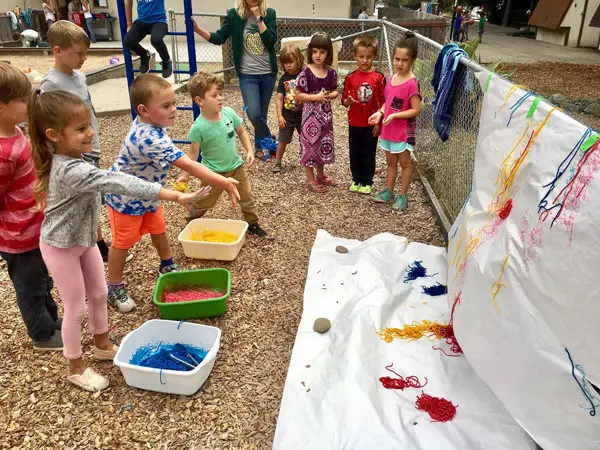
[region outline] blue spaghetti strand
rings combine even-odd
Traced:
[[[186,321],[184,320],[180,320],[180,321],[177,327],[177,330],[179,330],[181,325]]]
[[[160,344],[157,346],[150,343],[149,344],[139,347],[134,353],[129,362],[131,364],[143,367],[165,370],[188,371],[195,369],[205,358],[208,352],[207,350],[186,344]]]
[[[525,101],[528,98],[533,95],[532,93],[528,92],[515,103],[511,108],[512,109],[508,122],[506,126],[508,127],[510,124],[514,114]]]
[[[433,297],[436,296],[440,296],[446,294],[447,294],[447,286],[443,285],[438,282],[435,285],[431,286],[422,286],[423,293]]]
[[[422,265],[422,260],[416,260],[407,267],[407,273],[404,279],[404,283],[408,283],[409,281],[413,281],[419,278],[434,277],[437,273],[430,275],[427,272],[427,268]]]
[[[590,408],[589,413],[591,417],[596,415],[596,405],[593,400],[595,398],[589,391],[589,386],[586,390],[586,384],[589,384],[586,379],[585,374],[581,366],[577,364],[575,364],[568,349],[564,347],[569,359],[571,366],[571,372],[573,377],[577,383],[581,390],[584,396],[590,404]],[[580,373],[582,380],[582,384],[578,379],[575,373],[576,368]]]

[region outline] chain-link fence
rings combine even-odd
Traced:
[[[460,62],[464,69],[457,71],[454,109],[450,137],[446,142],[442,142],[433,127],[433,102],[435,95],[431,83],[436,63],[442,44],[417,33],[419,44],[419,56],[412,69],[419,81],[423,99],[422,110],[417,122],[417,144],[415,153],[420,171],[429,181],[447,216],[452,221],[456,217],[469,193],[472,181],[473,164],[479,125],[479,118],[483,94],[473,72],[485,69],[473,63]],[[276,51],[280,51],[282,39],[294,37],[307,37],[317,32],[325,32],[334,40],[339,40],[343,43],[338,56],[338,69],[341,84],[348,73],[356,68],[352,48],[354,37],[360,34],[374,34],[380,42],[379,59],[376,64],[377,68],[388,76],[392,73],[392,62],[395,43],[407,29],[388,21],[370,20],[291,18],[279,17]],[[233,52],[230,38],[224,46],[216,46],[201,40],[195,43],[198,69],[216,73],[222,73],[227,81],[236,76],[233,67]],[[180,69],[187,69],[187,46],[183,37],[174,37],[171,46],[172,57]],[[219,29],[225,16],[216,14],[193,14],[200,26],[210,31]],[[170,31],[180,31],[184,29],[183,14],[169,12]]]

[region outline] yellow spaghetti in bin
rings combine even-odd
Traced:
[[[219,230],[200,229],[191,230],[190,238],[195,241],[215,243],[232,243],[237,241],[239,237],[234,234]]]

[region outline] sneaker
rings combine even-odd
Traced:
[[[393,202],[394,200],[394,195],[392,190],[388,188],[386,188],[375,196],[373,200],[378,203],[386,203]]]
[[[261,237],[266,237],[267,233],[256,223],[254,224],[249,226],[248,229],[248,233],[263,238]]]
[[[272,172],[274,173],[278,173],[282,171],[282,164],[280,160],[276,160],[273,167]]]
[[[161,63],[162,67],[162,78],[166,78],[170,77],[173,72],[173,65],[171,60],[167,61],[164,61]]]
[[[129,252],[128,251],[125,262],[126,263],[130,262],[133,258],[133,254]],[[108,264],[108,253],[107,255],[103,255],[102,257],[104,264]]]
[[[408,200],[407,195],[399,195],[396,199],[395,204],[391,207],[395,210],[405,210],[407,207],[407,202]]]
[[[33,340],[33,346],[34,350],[41,351],[61,351],[63,348],[63,343],[61,334],[61,330],[55,330],[54,334],[50,338],[46,340]]]
[[[144,74],[148,72],[149,68],[149,65],[151,57],[150,53],[146,50],[145,54],[144,55],[140,55],[140,73]]]
[[[181,271],[181,267],[177,264],[173,263],[163,267],[159,267],[158,272],[159,276],[167,273]]]
[[[352,182],[351,186],[350,184],[349,192],[358,193],[361,187],[362,186],[358,183]]]
[[[134,309],[136,305],[133,299],[129,295],[125,287],[124,286],[116,290],[109,290],[108,297],[108,302],[111,306],[116,307],[119,311],[124,313],[129,312]]]
[[[361,194],[367,195],[371,194],[372,190],[372,186],[370,185],[359,185],[359,187],[358,192]]]

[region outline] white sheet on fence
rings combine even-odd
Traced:
[[[599,397],[589,383],[600,383],[600,360],[598,346],[600,339],[600,291],[598,281],[600,277],[600,178],[596,176],[600,166],[600,149],[580,147],[592,131],[541,101],[532,116],[528,118],[535,97],[520,89],[515,90],[499,78],[480,75],[480,84],[489,86],[482,106],[472,192],[450,233],[448,283],[450,304],[460,295],[454,318],[454,330],[469,362],[500,399],[511,414],[546,450],[600,448],[600,414],[593,416],[600,405]]]
[[[398,340],[386,344],[374,331],[386,326],[402,328],[406,324],[425,319],[447,323],[450,314],[445,295],[432,298],[421,293],[421,286],[446,281],[446,249],[414,243],[390,234],[380,234],[364,242],[336,239],[320,229],[311,253],[304,296],[304,309],[294,346],[280,410],[273,448],[282,450],[395,449],[535,449],[533,442],[511,417],[485,384],[478,377],[463,357],[448,357],[431,347],[441,342],[424,339],[411,342]],[[443,423],[432,423],[427,413],[415,409],[415,401],[422,389],[388,390],[381,385],[378,377],[393,376],[383,368],[391,363],[402,376],[417,375],[422,382],[426,376],[429,382],[422,390],[430,395],[449,399],[458,407],[455,420]],[[405,284],[406,266],[419,259],[436,277],[420,279]],[[314,319],[325,316],[333,322],[330,331],[322,335],[312,331]],[[339,254],[334,250],[338,244],[350,249],[349,254]]]

